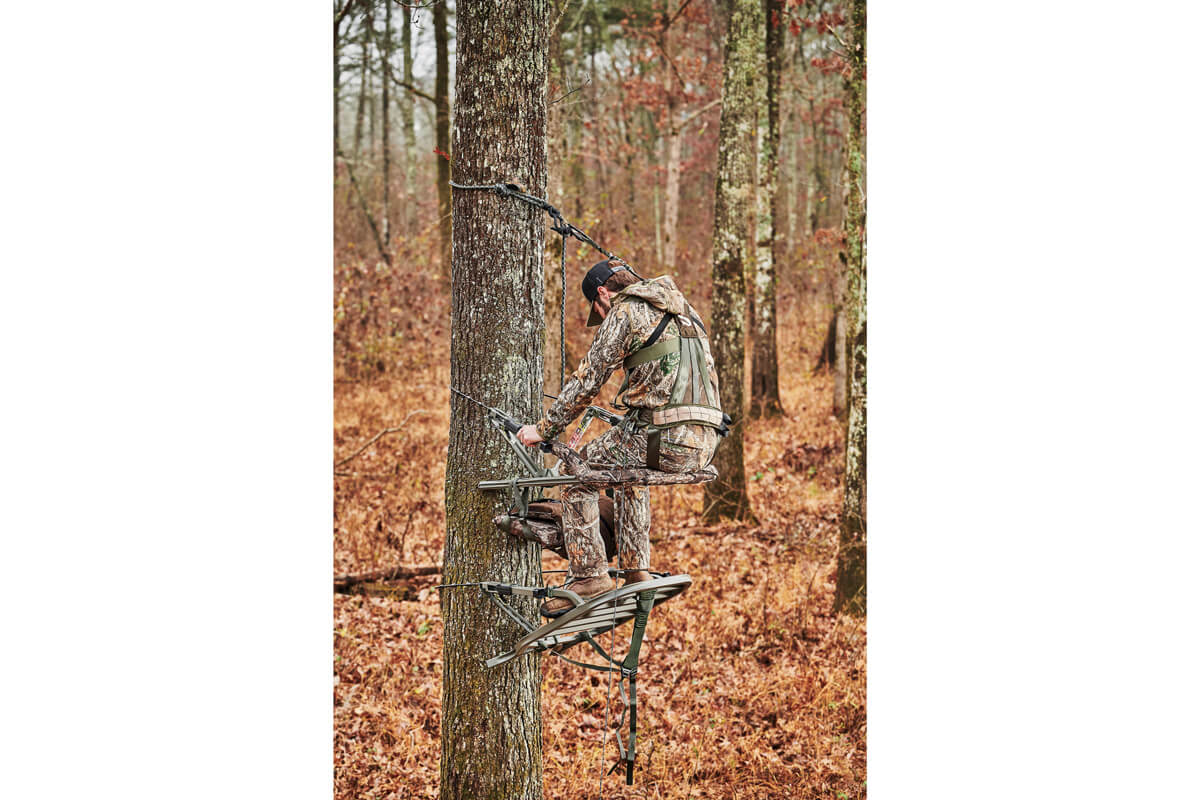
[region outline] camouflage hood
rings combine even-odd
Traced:
[[[681,315],[686,313],[687,305],[683,295],[677,287],[672,277],[664,275],[657,278],[642,281],[627,287],[616,295],[613,301],[614,305],[625,298],[636,297],[663,311],[673,314]]]

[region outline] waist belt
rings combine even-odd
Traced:
[[[647,443],[646,466],[653,470],[660,470],[661,436],[663,429],[683,424],[698,424],[717,428],[719,434],[724,435],[727,418],[721,410],[705,406],[676,406],[658,410],[638,408],[624,418],[634,431],[647,430]]]

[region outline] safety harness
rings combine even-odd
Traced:
[[[689,309],[686,316],[666,312],[646,342],[622,361],[625,374],[613,404],[617,408],[630,408],[624,404],[633,369],[656,361],[665,374],[673,366],[675,378],[668,404],[658,409],[637,409],[627,417],[638,430],[644,430],[647,435],[647,468],[660,470],[661,438],[663,430],[686,424],[693,424],[714,428],[722,438],[729,433],[728,424],[731,420],[720,408],[720,401],[708,370],[702,337],[707,335],[702,323]],[[675,337],[659,341],[670,323],[674,324]]]

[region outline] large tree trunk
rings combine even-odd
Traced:
[[[780,213],[777,186],[779,135],[779,97],[782,0],[765,0],[766,9],[765,42],[766,81],[765,86],[766,125],[760,128],[757,250],[754,284],[754,328],[751,379],[751,409],[757,415],[768,417],[783,413],[779,385],[776,337],[776,255],[777,223]]]
[[[867,363],[866,342],[866,260],[865,135],[864,113],[866,98],[866,0],[852,0],[849,24],[849,55],[852,74],[846,79],[847,105],[846,163],[847,167],[846,208],[844,227],[848,262],[846,303],[847,329],[846,343],[850,367],[844,498],[838,557],[836,608],[855,614],[866,614],[866,476],[867,419],[866,376]]]
[[[542,211],[481,191],[458,191],[454,197],[451,342],[451,385],[529,422],[538,416],[541,408],[544,221]],[[510,646],[521,631],[474,586],[442,590],[444,620],[441,785],[441,800],[485,798],[541,799],[542,748],[539,656],[526,656],[488,671],[480,662]],[[546,184],[546,0],[460,0],[454,142],[456,182],[482,185],[515,179],[539,196]],[[504,500],[476,489],[478,480],[516,474],[517,462],[474,404],[452,395],[446,477],[447,530],[443,563],[445,583],[491,580],[533,585],[539,578],[539,547],[498,534],[491,521]],[[526,618],[536,618],[537,608],[529,601],[518,606]]]
[[[745,475],[743,450],[746,289],[746,272],[753,260],[756,188],[754,178],[758,83],[762,80],[758,56],[763,20],[761,0],[732,0],[725,53],[714,220],[711,343],[718,370],[722,406],[734,421],[731,432],[718,447],[714,462],[721,477],[705,485],[705,519],[710,521],[723,518],[752,519]]]
[[[416,142],[413,101],[407,100],[400,104],[405,146],[404,171],[405,190],[404,231],[405,236],[411,236],[416,224],[416,194],[413,189],[414,168],[416,149]],[[403,80],[410,87],[413,83],[412,11],[408,6],[403,6],[403,30],[401,39],[403,54]]]
[[[449,84],[449,66],[446,4],[444,0],[433,5],[433,16],[436,59],[435,92],[436,120],[436,145],[441,154],[437,155],[438,208],[441,251],[441,267],[444,277],[450,277],[452,224],[451,209],[450,164],[446,157],[451,153],[450,137]],[[497,176],[496,182],[507,180],[502,176]],[[458,41],[461,47],[462,38],[459,34]]]

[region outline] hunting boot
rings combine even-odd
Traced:
[[[585,600],[593,598],[610,591],[616,588],[616,583],[606,574],[587,578],[568,578],[565,588],[575,593]],[[569,598],[555,597],[547,601],[541,608],[541,615],[550,618],[558,618],[576,606]]]
[[[623,586],[649,581],[653,579],[651,574],[646,570],[633,570],[625,572],[624,582]]]

